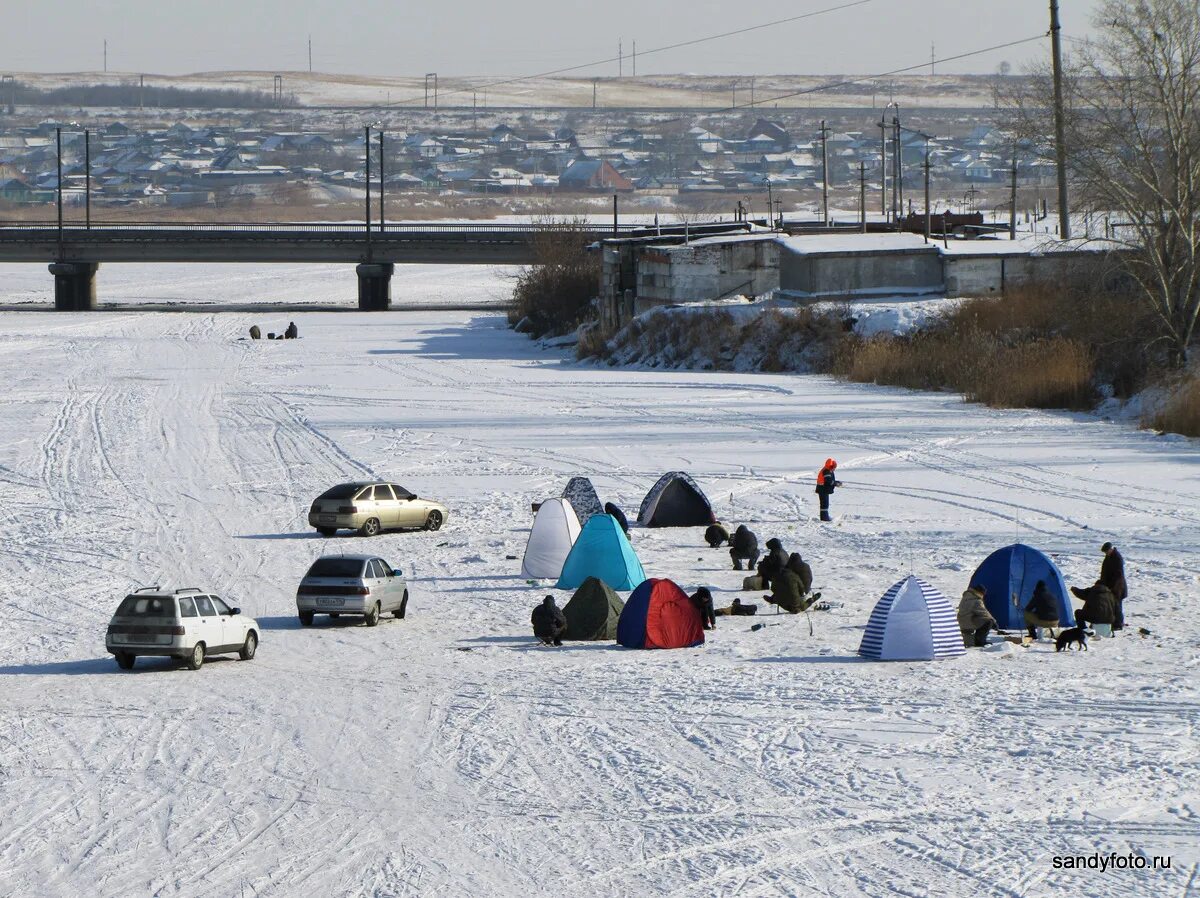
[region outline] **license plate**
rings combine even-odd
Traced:
[[[336,515],[332,514],[327,514],[323,513],[318,515],[318,520],[323,523],[334,523],[336,519]]]
[[[319,597],[315,600],[317,605],[323,607],[341,607],[345,605],[345,600],[341,598],[325,597]]]

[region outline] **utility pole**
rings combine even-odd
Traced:
[[[931,174],[931,158],[927,143],[925,154],[924,167],[925,173],[924,185],[925,191],[925,242],[929,243],[931,226],[930,186]]]
[[[437,72],[431,73],[426,73],[424,77],[424,107],[429,109],[430,89],[431,83],[434,103],[434,110],[437,110],[438,101]]]
[[[930,74],[932,75],[936,74],[936,51],[935,44],[931,42],[931,51]]]
[[[308,70],[310,74],[313,72],[312,55],[312,44],[311,33],[308,37],[307,45],[308,53]]]
[[[901,131],[898,105],[892,103],[895,109],[893,120],[894,138],[894,151],[893,160],[894,166],[893,189],[894,220],[898,222],[903,210],[903,183]]]
[[[623,41],[619,38],[618,47],[618,76],[619,78],[623,77]]]
[[[85,227],[90,230],[90,132],[85,128],[84,132],[85,144]]]
[[[107,61],[107,41],[108,40],[104,39],[103,44],[103,70],[106,74],[108,70]]]
[[[860,161],[860,219],[861,231],[865,234],[867,230],[866,191],[866,178],[865,161]]]
[[[1059,202],[1060,232],[1061,238],[1065,240],[1071,237],[1069,212],[1067,178],[1067,158],[1065,142],[1065,133],[1062,62],[1061,57],[1061,29],[1058,0],[1050,0],[1055,118],[1056,156]]]
[[[277,109],[282,109],[283,99],[283,76],[280,74],[275,74],[273,80],[273,100]]]
[[[365,212],[366,243],[367,249],[367,261],[372,260],[371,223],[372,216],[370,194],[370,125],[364,127],[365,182],[366,191]]]
[[[755,77],[751,75],[750,84],[750,93],[751,97],[750,102],[750,106],[753,108],[755,105]]]
[[[60,261],[63,257],[63,203],[62,180],[62,149],[61,128],[56,126],[57,172],[56,190],[57,208],[57,227],[58,257]]]
[[[143,73],[139,77],[139,109],[144,111],[144,97],[145,77]]]
[[[1017,146],[1014,143],[1011,171],[1010,200],[1011,212],[1009,232],[1010,240],[1016,241],[1017,237],[1017,181],[1018,169]]]
[[[829,187],[827,141],[829,130],[826,126],[826,121],[821,121],[820,135],[822,150],[822,188],[823,220],[826,227],[830,227],[829,210]]]
[[[386,224],[385,207],[385,184],[384,180],[385,174],[384,140],[385,140],[382,126],[379,130],[379,166],[380,188],[379,194],[380,214],[380,226],[379,228],[381,235],[385,229]]]
[[[636,39],[632,43],[632,75],[635,79],[637,75],[637,48]]]
[[[881,212],[886,222],[888,219],[887,186],[888,181],[887,166],[887,125],[885,117],[881,112],[881,119],[879,125],[881,133],[881,162],[880,166],[881,178]]]
[[[597,107],[597,85],[598,79],[593,77],[592,107],[594,111]]]
[[[477,130],[477,92],[472,90],[472,131]]]
[[[15,76],[10,74],[2,76],[2,86],[8,89],[6,92],[8,96],[7,107],[7,113],[11,115],[15,114]]]

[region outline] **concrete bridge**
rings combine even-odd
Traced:
[[[506,265],[534,263],[536,236],[547,232],[543,226],[468,222],[451,224],[373,222],[371,226],[348,224],[285,223],[263,224],[167,224],[145,223],[115,224],[0,224],[0,262],[46,262],[55,280],[55,308],[63,310],[87,310],[96,308],[96,272],[105,262],[168,263],[191,262],[292,263],[355,263],[360,310],[387,310],[391,300],[391,279],[395,264],[412,263]],[[614,236],[668,234],[683,227],[657,228],[629,225],[609,226],[569,232],[586,245]],[[726,222],[687,226],[694,235],[746,230],[747,224]]]

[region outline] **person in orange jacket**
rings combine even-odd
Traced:
[[[817,476],[817,485],[815,491],[819,497],[820,507],[820,519],[823,523],[832,521],[829,511],[829,500],[835,488],[842,485],[836,478],[835,474],[837,466],[837,461],[829,457]]]

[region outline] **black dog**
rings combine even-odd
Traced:
[[[1071,643],[1077,643],[1081,650],[1087,651],[1087,640],[1086,631],[1081,627],[1068,628],[1059,633],[1056,640],[1056,652],[1062,652],[1065,648],[1069,650]]]

